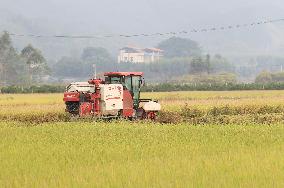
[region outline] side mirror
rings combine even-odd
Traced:
[[[110,77],[105,77],[105,83],[108,83],[106,84],[110,83]]]
[[[141,81],[141,85],[144,86],[146,86],[146,83],[144,77]]]

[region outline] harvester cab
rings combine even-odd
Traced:
[[[66,106],[66,111],[70,113],[81,117],[88,116],[92,116],[96,118],[102,118],[121,117],[131,119],[155,119],[158,111],[160,111],[161,107],[157,101],[153,101],[150,99],[140,99],[140,93],[143,82],[143,72],[108,72],[104,74],[106,80],[96,79],[92,79],[87,82],[77,82],[69,85],[64,94],[64,99]]]
[[[108,84],[122,84],[123,86],[123,90],[125,91],[129,91],[133,99],[133,105],[136,110],[139,106],[140,94],[140,90],[143,82],[142,77],[143,73],[141,72],[108,72],[110,73],[105,73],[105,83]]]

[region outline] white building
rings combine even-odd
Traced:
[[[158,62],[163,56],[163,50],[155,48],[147,48],[141,49],[143,48],[129,47],[125,47],[121,49],[120,48],[120,52],[118,56],[118,61],[119,63],[123,62],[140,63],[147,63]]]

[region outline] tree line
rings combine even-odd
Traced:
[[[213,75],[228,72],[234,74],[234,66],[222,56],[218,54],[214,55],[203,55],[201,49],[197,43],[189,39],[186,39],[175,37],[163,41],[156,46],[164,51],[164,57],[157,62],[149,63],[135,63],[129,62],[117,63],[116,61],[106,49],[98,47],[89,47],[84,49],[80,57],[75,58],[73,57],[64,57],[51,67],[56,77],[61,78],[82,78],[86,79],[94,75],[94,64],[98,73],[114,71],[135,71],[144,72],[146,79],[155,82],[168,82],[166,81],[185,79],[188,75],[193,75],[201,77],[211,77],[207,75]]]
[[[117,71],[135,71],[144,72],[147,79],[152,82],[166,82],[174,80],[181,80],[186,79],[198,82],[197,77],[206,78],[202,80],[211,80],[215,78],[213,75],[227,72],[234,73],[234,67],[224,58],[220,55],[203,55],[198,43],[189,39],[173,37],[162,42],[156,46],[165,52],[164,58],[158,62],[146,64],[137,64],[129,62],[123,63],[118,63],[112,55],[105,49],[101,47],[88,47],[84,49],[79,57],[71,57],[65,56],[52,64],[47,62],[41,51],[29,44],[20,51],[15,50],[8,32],[4,32],[0,39],[0,86],[11,85],[19,85],[23,86],[28,85],[39,84],[43,82],[47,82],[51,80],[59,83],[63,80],[69,79],[73,81],[85,80],[93,76],[95,67],[98,75],[102,77],[104,72]],[[193,77],[192,79],[189,75]],[[232,80],[231,78],[228,82]]]
[[[50,70],[47,65],[46,60],[39,49],[34,48],[30,43],[19,52],[14,48],[9,35],[7,32],[4,32],[2,36],[0,36],[0,85],[28,85],[34,83],[40,83],[45,76],[50,74]]]
[[[253,83],[224,83],[213,84],[203,83],[189,83],[185,84],[177,83],[164,83],[152,84],[148,84],[142,88],[141,92],[161,92],[184,91],[227,91],[250,90],[284,90],[284,82],[280,83],[265,83],[267,84]],[[62,93],[66,90],[64,85],[33,85],[31,86],[8,86],[0,88],[0,93],[14,94],[29,93]]]
[[[284,72],[277,72],[273,73],[266,71],[261,72],[257,77],[256,76],[255,83],[265,84],[274,83],[276,83],[274,82],[279,83],[284,82]]]
[[[47,61],[40,50],[29,44],[18,52],[13,46],[11,39],[8,33],[4,32],[0,39],[0,87],[8,85],[30,86],[35,84],[40,85],[43,83],[61,83],[66,80],[73,81],[84,81],[94,76],[95,68],[98,77],[103,77],[103,72],[118,71],[135,71],[144,72],[146,80],[150,83],[168,83],[181,84],[185,83],[192,84],[237,84],[240,68],[230,62],[219,54],[204,54],[198,43],[189,39],[174,37],[170,38],[159,43],[156,47],[164,50],[164,57],[157,62],[136,64],[131,62],[117,63],[116,59],[104,48],[100,47],[87,47],[83,49],[81,54],[77,57],[71,56],[64,56],[53,64]],[[276,82],[284,82],[284,73],[278,73],[262,72],[256,77],[255,82],[260,84]],[[257,69],[262,70],[270,67],[267,65],[275,60],[270,58],[258,58],[256,62]],[[274,64],[276,69],[282,69],[281,59],[276,59]],[[249,71],[254,68],[246,68],[245,70]],[[247,75],[253,75],[250,71]]]

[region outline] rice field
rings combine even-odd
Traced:
[[[149,98],[158,99],[163,107],[157,122],[130,122],[126,121],[96,122],[89,120],[71,120],[65,113],[61,94],[36,94],[0,95],[0,187],[284,187],[284,91],[235,91],[231,92],[190,92],[142,93],[143,98]]]
[[[176,92],[154,93],[142,93],[142,98],[147,98],[158,99],[163,108],[157,121],[159,123],[177,123],[200,124],[230,124],[259,123],[263,124],[280,123],[284,122],[284,91],[236,91],[204,92],[197,91],[193,92]],[[0,95],[0,120],[5,121],[18,121],[30,123],[37,123],[65,121],[69,122],[70,120],[66,115],[64,111],[65,107],[62,98],[62,94],[12,94],[10,95]]]

